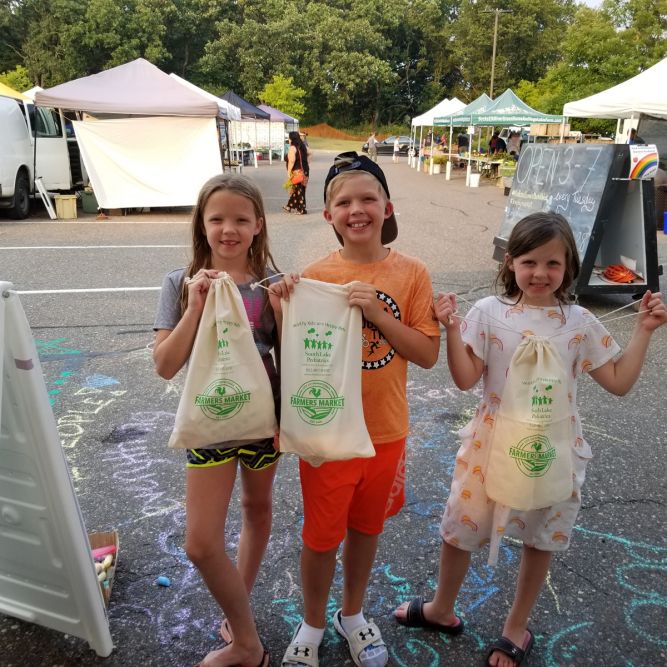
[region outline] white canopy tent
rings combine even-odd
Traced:
[[[241,110],[226,100],[218,97],[180,77],[176,73],[171,73],[170,76],[190,90],[194,91],[217,104],[219,108],[219,112],[218,115],[226,120],[241,120]]]
[[[265,104],[259,104],[258,108],[264,111],[270,115],[270,119],[268,123],[259,124],[260,131],[259,140],[268,146],[269,158],[269,162],[271,165],[273,152],[275,150],[279,151],[281,163],[284,159],[285,155],[285,143],[287,135],[290,131],[299,131],[299,120],[275,108]]]
[[[641,114],[667,119],[667,57],[661,61],[636,76],[602,92],[593,95],[564,105],[563,110],[563,116],[576,117],[618,119],[637,118]]]
[[[617,143],[625,141],[629,127],[637,127],[638,119],[643,115],[667,121],[667,57],[651,67],[632,78],[599,93],[564,105],[562,115],[570,117],[600,118],[617,119],[616,138]],[[621,120],[625,121],[621,130]]]
[[[36,105],[86,112],[94,117],[73,123],[83,160],[100,208],[132,208],[194,205],[201,185],[210,177],[220,172],[222,167],[216,120],[220,108],[217,102],[175,80],[144,59],[139,59],[103,72],[69,82],[35,94]]]
[[[433,133],[434,121],[436,117],[447,116],[451,116],[465,107],[465,103],[455,97],[450,100],[446,98],[441,101],[428,111],[412,119],[411,128],[411,148],[416,142],[416,131],[418,126],[420,128],[419,145],[421,146],[423,130],[423,126],[431,128],[431,142],[430,147],[431,153],[433,148]],[[419,160],[414,158],[414,167],[419,168]],[[431,163],[429,173],[433,174],[433,164]]]

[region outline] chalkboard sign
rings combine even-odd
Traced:
[[[506,240],[515,224],[526,215],[542,211],[553,211],[562,215],[568,220],[573,232],[582,261],[598,214],[614,160],[619,148],[627,150],[626,147],[614,145],[526,144],[522,149],[513,180],[504,222],[501,226],[498,236]]]
[[[522,149],[514,176],[504,219],[494,240],[494,259],[502,262],[511,231],[517,222],[531,213],[552,211],[566,217],[572,229],[581,261],[581,269],[573,290],[577,294],[605,292],[640,294],[647,289],[657,290],[662,267],[658,267],[652,182],[628,180],[630,158],[628,145],[581,144],[526,144]],[[603,273],[606,266],[625,263],[629,263],[637,278],[630,283],[615,283],[605,280]]]

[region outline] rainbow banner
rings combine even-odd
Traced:
[[[658,168],[659,162],[659,158],[657,149],[655,145],[630,145],[630,166],[629,179],[634,180],[644,180],[654,178]]]

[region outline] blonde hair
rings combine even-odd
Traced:
[[[345,182],[353,177],[361,175],[365,175],[369,177],[377,184],[378,190],[385,200],[385,202],[388,201],[387,195],[379,180],[372,174],[368,172],[360,170],[351,170],[342,172],[333,178],[329,183],[325,192],[325,206],[328,211],[331,200],[340,189]]]
[[[252,203],[256,217],[262,220],[262,224],[258,233],[254,237],[248,252],[247,270],[257,279],[264,279],[268,268],[278,271],[269,249],[266,216],[261,192],[254,182],[244,176],[232,174],[219,174],[208,180],[202,187],[199,193],[197,202],[193,210],[191,227],[192,243],[192,259],[186,270],[185,276],[192,276],[203,268],[211,268],[211,249],[208,243],[204,223],[204,210],[211,196],[215,193],[221,191],[227,191],[244,197]],[[184,283],[181,295],[181,313],[186,312],[188,291]]]

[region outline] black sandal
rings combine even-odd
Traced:
[[[534,640],[533,633],[529,629],[525,630],[529,633],[529,639],[524,648],[519,647],[510,640],[504,636],[492,644],[487,654],[484,666],[489,667],[489,659],[494,652],[498,651],[504,654],[509,658],[514,661],[515,667],[519,667],[528,656],[533,646]]]
[[[420,596],[412,600],[408,605],[406,617],[404,618],[395,617],[398,623],[408,627],[417,627],[454,636],[461,634],[464,629],[464,625],[463,620],[459,618],[459,622],[455,625],[446,625],[432,622],[425,618],[423,611],[424,603],[424,598]]]

